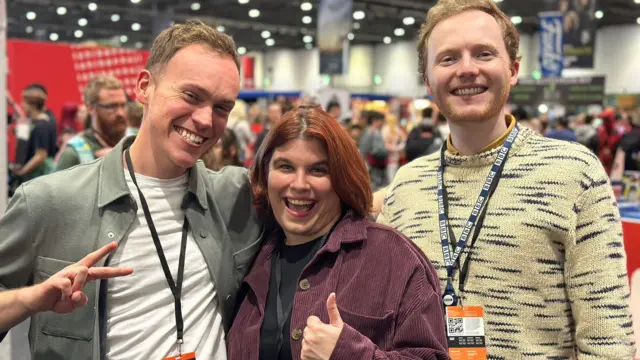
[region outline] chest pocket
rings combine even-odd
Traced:
[[[94,325],[96,309],[95,296],[97,285],[96,281],[91,281],[86,283],[83,291],[88,296],[88,302],[85,306],[70,313],[64,314],[60,314],[49,311],[38,314],[34,316],[36,321],[38,333],[42,333],[47,335],[67,338],[71,339],[88,341],[92,340],[94,329]],[[36,271],[34,278],[35,283],[39,283],[43,282],[61,270],[74,263],[56,259],[43,257],[38,257],[36,261]]]
[[[341,317],[344,323],[347,324],[371,340],[375,344],[382,348],[384,344],[390,344],[394,334],[394,325],[396,314],[392,311],[386,312],[384,316],[380,317],[359,314],[346,309],[342,307],[338,304],[338,309]]]

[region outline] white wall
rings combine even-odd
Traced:
[[[414,41],[404,41],[402,42],[395,42],[387,45],[383,44],[375,46],[375,50],[374,73],[380,75],[382,79],[382,83],[374,88],[376,93],[405,96],[421,96],[426,94],[426,89],[420,80],[416,47]]]
[[[568,77],[602,75],[606,76],[605,85],[605,92],[609,94],[616,93],[629,93],[636,94],[640,93],[640,73],[638,65],[638,57],[640,53],[640,26],[634,25],[623,25],[603,28],[597,32],[595,41],[594,58],[594,69],[567,69],[563,71],[563,76]],[[539,39],[536,33],[531,40],[532,47],[529,56],[529,72],[541,69],[537,60],[539,48]]]

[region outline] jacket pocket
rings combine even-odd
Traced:
[[[251,266],[255,256],[260,248],[262,242],[263,236],[260,236],[257,240],[240,250],[234,253],[233,256],[237,272],[238,271],[241,275],[241,279],[243,279],[245,274],[246,274]]]
[[[60,314],[51,311],[40,313],[36,315],[38,327],[38,331],[47,335],[67,338],[72,339],[89,341],[93,339],[94,329],[95,314],[97,310],[95,302],[97,285],[95,281],[91,281],[86,283],[83,290],[88,298],[88,302],[85,306],[70,313]],[[43,282],[64,268],[75,263],[56,259],[38,256],[36,260],[36,273],[34,277],[35,282],[39,283]]]
[[[393,337],[395,320],[396,314],[392,311],[387,311],[382,317],[359,314],[346,309],[338,305],[338,309],[343,322],[347,324],[372,341],[376,345],[381,346],[384,344],[390,344]]]

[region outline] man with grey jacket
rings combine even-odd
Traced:
[[[200,22],[190,22],[166,28],[154,41],[146,67],[139,74],[136,86],[136,98],[144,107],[144,116],[138,136],[124,139],[104,158],[28,182],[18,189],[0,222],[0,291],[44,282],[62,269],[78,262],[87,254],[111,242],[118,242],[118,249],[94,265],[134,269],[131,275],[86,284],[83,291],[87,298],[87,305],[68,314],[45,312],[33,315],[29,336],[33,359],[162,359],[172,357],[212,359],[226,359],[225,332],[231,324],[237,292],[261,242],[262,228],[253,210],[250,183],[245,169],[229,167],[219,172],[208,171],[198,159],[220,138],[239,91],[239,62],[232,38]]]

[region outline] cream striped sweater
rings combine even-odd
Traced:
[[[635,345],[628,302],[629,292],[619,213],[607,175],[597,158],[581,145],[544,138],[521,126],[521,131],[511,151],[498,187],[490,202],[482,230],[471,253],[466,247],[461,260],[471,256],[463,300],[465,305],[481,305],[485,307],[485,327],[489,359],[633,359]],[[388,189],[378,222],[397,228],[418,245],[437,268],[444,289],[446,275],[438,232],[437,184],[436,175],[440,155],[436,153],[416,160],[402,168]],[[447,153],[445,183],[449,197],[449,218],[457,240],[500,148],[472,156],[459,156]],[[457,292],[459,271],[455,272],[454,285]]]

